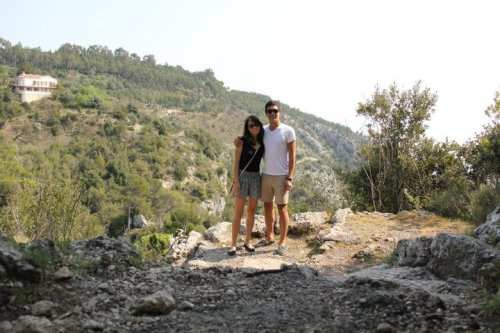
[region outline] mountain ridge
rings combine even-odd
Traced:
[[[232,170],[232,139],[242,132],[243,119],[251,114],[264,118],[263,108],[270,96],[227,89],[211,70],[190,73],[179,66],[157,65],[153,55],[140,57],[120,48],[113,52],[102,46],[82,47],[65,43],[55,52],[44,52],[39,49],[24,48],[0,39],[0,87],[3,97],[0,107],[0,120],[4,145],[14,145],[17,166],[25,170],[25,176],[6,175],[13,178],[13,184],[20,184],[24,178],[63,178],[77,180],[85,187],[89,196],[84,204],[102,223],[122,222],[128,214],[142,214],[157,222],[167,220],[173,230],[180,225],[201,228],[201,221],[227,219],[233,212],[227,196]],[[292,198],[291,211],[314,210],[318,207],[334,209],[343,206],[342,185],[338,173],[357,164],[356,151],[364,138],[348,128],[302,112],[283,103],[283,121],[296,129],[298,136],[298,169]],[[59,80],[59,86],[51,97],[31,104],[19,103],[11,90],[16,74],[22,71],[31,73],[50,74]],[[209,200],[218,201],[225,207],[216,217],[199,211],[200,204]],[[174,203],[167,206],[158,202],[162,196]],[[2,194],[6,197],[15,192],[14,186]]]

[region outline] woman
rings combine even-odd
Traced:
[[[242,141],[244,145],[235,146],[235,152],[233,168],[234,172],[233,192],[235,195],[235,212],[232,224],[232,242],[228,254],[231,255],[236,255],[236,243],[240,228],[241,219],[243,215],[245,203],[248,197],[246,234],[245,238],[244,247],[248,252],[255,252],[255,247],[250,244],[250,240],[255,218],[255,212],[260,195],[261,187],[261,182],[259,169],[261,160],[264,154],[264,149],[263,138],[264,132],[262,123],[257,116],[250,115],[245,121]]]

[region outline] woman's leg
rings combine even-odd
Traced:
[[[232,237],[231,248],[236,247],[237,238],[240,230],[241,219],[243,215],[244,209],[245,200],[239,197],[235,198],[235,211],[232,223]]]
[[[248,202],[247,211],[247,218],[246,229],[245,244],[249,245],[250,243],[251,236],[253,229],[255,218],[255,213],[258,202],[258,199],[254,198],[249,198]]]

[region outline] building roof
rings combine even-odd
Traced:
[[[19,75],[18,74],[18,78],[38,79],[55,79],[48,75],[44,75],[28,74],[23,73]]]

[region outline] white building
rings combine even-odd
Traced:
[[[15,86],[15,90],[16,94],[20,96],[22,102],[31,102],[42,98],[51,95],[52,91],[56,89],[57,85],[57,80],[47,75],[41,75],[27,74],[23,73],[16,78]]]

